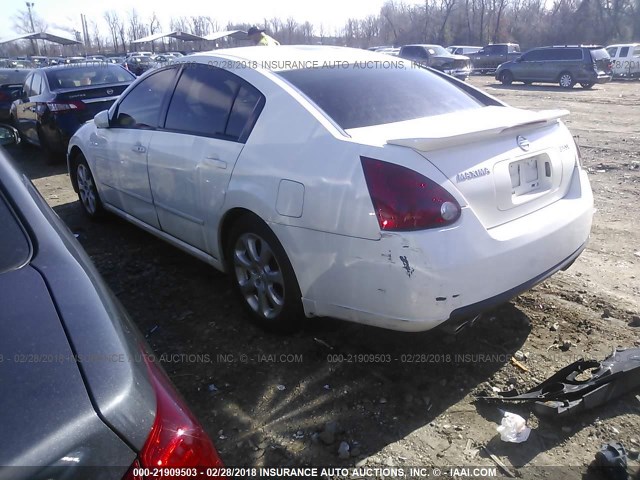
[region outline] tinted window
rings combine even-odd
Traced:
[[[489,54],[497,54],[501,53],[501,48],[498,46],[493,45],[489,45],[484,48],[484,53]]]
[[[628,56],[629,50],[631,48],[627,47],[622,47],[620,51],[620,57],[624,57],[623,58]]]
[[[582,60],[582,50],[577,48],[561,48],[554,50],[554,59],[559,60]]]
[[[405,57],[415,59],[425,59],[429,57],[422,47],[412,46],[402,48],[402,56]]]
[[[15,84],[13,85],[22,84],[25,80],[26,76],[30,73],[30,70],[24,69],[19,69],[15,70],[11,69],[0,70],[0,85]]]
[[[226,135],[239,139],[247,138],[263,104],[263,96],[254,88],[245,84],[241,88],[234,102],[233,106],[226,130]]]
[[[78,65],[68,66],[47,71],[47,76],[51,90],[55,90],[82,86],[129,82],[137,78],[125,69],[119,66],[100,62],[96,62],[82,66]]]
[[[342,128],[347,129],[396,122],[482,107],[481,103],[451,83],[424,69],[408,67],[400,68],[346,68],[336,69],[326,68],[291,70],[278,73],[305,94]]]
[[[191,64],[184,69],[177,86],[169,107],[165,127],[169,129],[203,135],[213,136],[225,135],[228,120],[235,97],[240,87],[240,81],[236,76],[217,68],[202,64]]]
[[[617,47],[610,47],[606,49],[608,53],[611,57],[615,57],[618,49]]]
[[[117,114],[113,126],[127,128],[156,128],[158,124],[161,107],[166,94],[172,85],[176,71],[175,67],[168,69],[159,71],[146,77],[132,89],[120,103],[117,108]]]
[[[546,59],[546,50],[543,50],[539,49],[537,50],[533,50],[526,53],[522,56],[524,62],[525,61],[540,61],[544,59]]]

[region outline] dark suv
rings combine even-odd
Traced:
[[[564,88],[572,88],[577,83],[587,90],[597,83],[605,83],[611,81],[613,75],[611,58],[603,46],[554,46],[537,48],[528,51],[518,58],[500,65],[496,71],[495,78],[505,85],[509,85],[514,81],[523,81],[526,85],[534,82],[557,83]]]

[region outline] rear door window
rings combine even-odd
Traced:
[[[355,128],[395,122],[477,108],[481,108],[483,104],[450,82],[422,68],[408,65],[403,62],[396,67],[384,68],[318,68],[283,71],[278,73],[304,94],[340,126],[344,129]]]
[[[630,48],[630,47],[626,46],[628,47],[622,47],[620,51],[620,57],[624,58],[628,56]]]
[[[617,51],[618,51],[618,47],[610,47],[606,49],[608,53],[611,57],[616,57]]]
[[[165,129],[198,135],[220,137],[227,137],[227,126],[234,102],[242,85],[241,80],[236,76],[224,70],[204,64],[192,64],[184,68],[168,108]],[[235,122],[236,130],[241,129]],[[233,139],[237,140],[238,134]]]

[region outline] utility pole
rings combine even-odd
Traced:
[[[32,14],[32,8],[35,4],[32,2],[26,2],[26,7],[27,5],[31,29],[31,33],[36,33],[35,30]],[[40,55],[40,50],[39,45],[36,38],[35,42],[35,48],[34,45],[34,41],[33,39],[31,40],[34,53],[35,54]]]
[[[86,21],[86,18],[84,14],[81,14],[81,20],[83,32],[85,51],[85,58],[88,54],[88,49],[91,48],[89,34]]]

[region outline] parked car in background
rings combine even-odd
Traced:
[[[500,64],[518,58],[521,54],[519,45],[514,43],[506,43],[502,44],[491,44],[484,47],[475,53],[469,54],[473,70],[476,73],[486,74],[494,72]]]
[[[29,59],[32,64],[33,64],[34,68],[38,68],[46,66],[50,65],[49,64],[49,58],[45,56],[33,56],[29,57]]]
[[[605,83],[611,81],[613,73],[611,60],[606,50],[600,46],[555,46],[536,48],[528,51],[517,59],[501,64],[495,74],[495,78],[507,86],[514,81],[521,81],[525,83],[541,82],[546,83],[557,83],[564,88],[572,88],[578,82],[584,89],[590,89],[597,83]]]
[[[172,468],[221,467],[222,463],[210,439],[153,356],[144,339],[106,284],[77,240],[26,177],[17,173],[4,149],[0,149],[0,300],[2,307],[0,315],[3,393],[0,399],[0,424],[12,434],[0,437],[0,477],[18,480],[61,478],[69,479],[102,478],[126,479],[147,478],[136,469],[149,468]],[[7,145],[20,140],[11,127],[0,125],[0,144]],[[180,478],[169,474],[167,469],[166,478]]]
[[[102,63],[92,63],[53,66],[34,70],[26,77],[18,99],[13,102],[10,113],[12,121],[25,141],[39,146],[47,153],[49,160],[54,161],[66,152],[68,141],[78,128],[98,112],[109,108],[116,99],[136,77],[121,66]]]
[[[0,62],[0,68],[8,68],[12,69],[21,68],[34,68],[31,62],[27,60],[11,59],[2,59]]]
[[[395,48],[392,46],[371,46],[373,47],[368,47],[367,50],[376,52],[382,50],[393,48]]]
[[[447,47],[447,50],[452,54],[463,55],[467,55],[478,52],[478,51],[482,49],[482,47],[478,46],[461,46],[453,45],[455,46],[451,46]]]
[[[82,63],[86,63],[87,59],[85,57],[79,56],[73,56],[71,57],[66,57],[64,61],[64,63],[68,65],[73,64]]]
[[[640,78],[640,43],[634,43],[628,44],[609,45],[606,49],[613,63],[613,74],[614,78],[626,78],[630,79],[635,78]]]
[[[436,69],[462,80],[466,80],[471,72],[469,57],[458,55],[454,55],[450,53],[440,45],[417,44],[402,46],[398,54],[399,57]]]
[[[14,69],[0,68],[0,122],[7,123],[11,121],[10,111],[11,109],[11,105],[18,97],[22,89],[26,77],[31,71],[31,69]]]
[[[131,56],[126,59],[123,65],[128,71],[137,76],[141,75],[145,72],[155,67],[156,63],[151,56],[135,55],[137,56]]]
[[[305,316],[334,317],[396,330],[415,331],[432,329],[449,318],[456,325],[506,301],[571,264],[586,246],[593,216],[593,196],[572,135],[560,119],[569,112],[561,110],[531,112],[509,107],[467,84],[432,69],[415,68],[411,62],[360,49],[309,45],[297,46],[229,48],[190,56],[190,62],[169,65],[138,78],[108,111],[100,112],[76,132],[68,147],[68,170],[82,208],[91,218],[110,211],[232,276],[233,291],[253,318],[267,328],[299,327]],[[362,68],[368,62],[385,62],[389,68]],[[286,69],[292,63],[327,66]],[[246,66],[273,65],[272,70]]]
[[[376,50],[376,52],[381,53],[382,53],[393,56],[399,56],[400,48],[398,47],[392,47],[388,48],[383,48]]]

